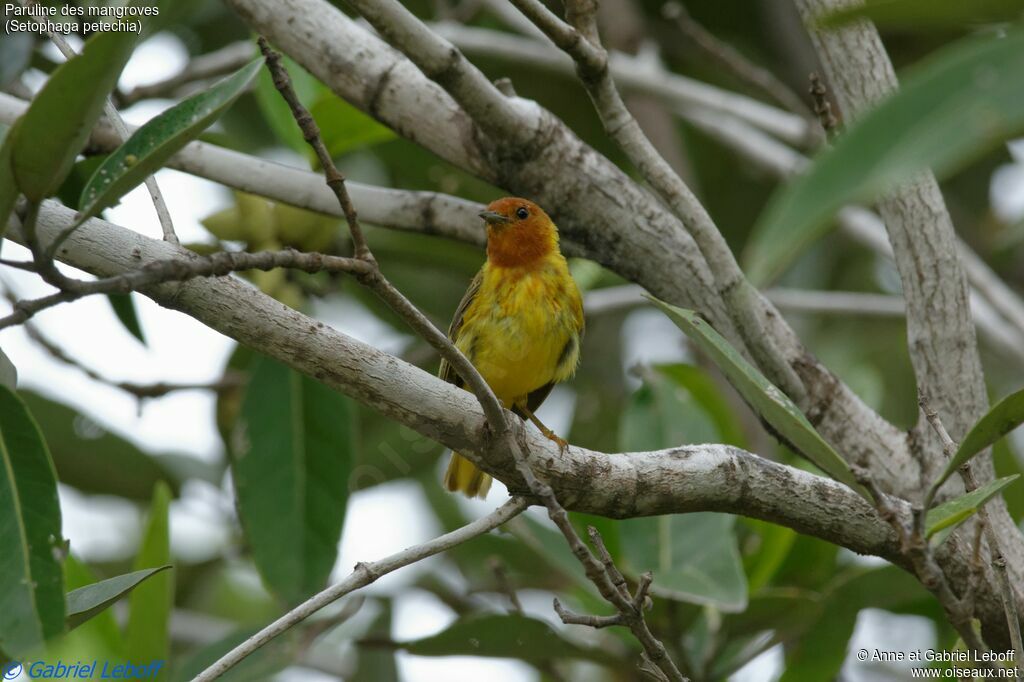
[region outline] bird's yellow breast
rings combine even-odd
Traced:
[[[574,373],[578,360],[583,317],[580,296],[563,257],[556,252],[536,266],[529,268],[503,268],[489,263],[484,266],[480,290],[465,312],[456,344],[475,366],[501,401],[508,407],[524,402],[529,393],[549,383],[567,380]]]

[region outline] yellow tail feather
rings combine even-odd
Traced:
[[[468,460],[453,451],[444,479],[444,483],[447,489],[453,492],[458,491],[463,493],[468,497],[474,497],[485,498],[491,485],[492,477],[478,469]]]

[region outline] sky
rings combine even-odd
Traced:
[[[137,381],[209,382],[219,378],[234,342],[180,313],[164,309],[140,295],[133,295],[148,343],[144,346],[124,330],[103,297],[93,297],[41,313],[34,322],[75,357],[110,378]],[[213,395],[199,391],[181,392],[139,406],[131,396],[95,382],[50,358],[17,328],[0,333],[0,344],[19,370],[19,385],[77,407],[91,419],[81,425],[85,432],[107,429],[151,452],[178,450],[211,460],[224,457],[213,419]],[[334,579],[346,575],[357,561],[375,560],[440,533],[415,483],[399,481],[354,494],[350,501]],[[139,510],[131,503],[116,498],[88,496],[62,486],[64,532],[76,554],[89,561],[132,556],[141,530]],[[173,554],[181,561],[199,561],[221,551],[235,530],[229,487],[197,483],[188,485],[170,510]],[[169,169],[156,175],[182,242],[208,240],[200,219],[232,203],[228,189]],[[398,659],[403,679],[409,682],[450,681],[522,682],[537,679],[532,669],[518,662],[486,659],[413,657],[400,652]],[[624,329],[624,369],[639,363],[682,359],[681,335],[665,317],[648,309],[632,313]],[[399,349],[408,339],[350,301],[335,302],[317,307],[318,316],[336,329],[388,351]],[[140,47],[123,74],[121,86],[126,89],[173,74],[183,65],[187,53],[174,37],[158,35]],[[397,600],[394,636],[398,641],[437,633],[454,619],[450,611],[425,592],[410,590]],[[850,647],[880,646],[897,634],[926,646],[935,637],[924,620],[869,610],[862,613]],[[992,179],[993,209],[1005,220],[1019,220],[1024,214],[1024,143],[1012,146],[1017,163],[1004,165]],[[108,220],[154,237],[161,233],[146,190],[138,188],[107,212]],[[576,398],[570,388],[558,387],[539,416],[557,432],[567,431]],[[740,682],[772,679],[781,670],[782,654],[776,647],[731,678]],[[27,273],[4,270],[2,280],[21,297],[37,297],[50,289]],[[369,594],[413,582],[420,571],[437,569],[438,559],[388,575],[368,590]],[[497,481],[486,501],[459,500],[471,516],[483,515],[506,499],[505,487]],[[527,612],[555,623],[548,595],[525,593]],[[123,113],[128,123],[141,124],[171,102],[145,102]],[[310,670],[292,668],[280,675],[285,680],[332,679]],[[886,679],[854,665],[846,673],[854,680]],[[3,256],[18,259],[27,255],[23,249],[7,241]],[[259,590],[258,576],[239,568],[240,578]]]

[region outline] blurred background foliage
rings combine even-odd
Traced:
[[[243,638],[328,582],[352,493],[402,479],[419,486],[432,524],[447,531],[465,523],[477,512],[441,490],[437,469],[443,449],[317,383],[240,347],[224,369],[244,379],[217,392],[216,420],[224,442],[223,458],[211,463],[168,444],[164,452],[143,451],[62,402],[23,389],[21,396],[41,428],[61,483],[88,497],[113,496],[136,504],[148,517],[135,558],[108,562],[77,560],[73,545],[63,567],[67,591],[140,568],[173,564],[174,568],[149,578],[114,610],[104,611],[34,654],[49,658],[171,658],[165,680],[186,680]],[[739,679],[902,679],[900,670],[845,663],[852,636],[870,611],[878,632],[909,615],[932,636],[929,647],[952,647],[957,640],[940,609],[917,582],[900,570],[769,523],[714,513],[618,521],[573,515],[578,525],[595,524],[630,579],[653,569],[655,605],[649,621],[692,680],[723,680],[757,660]],[[537,679],[637,680],[635,641],[617,629],[598,631],[558,626],[548,606],[552,592],[577,611],[605,610],[560,536],[540,516],[524,515],[497,532],[458,547],[417,573],[413,582],[349,599],[266,647],[228,674],[231,680],[265,679],[289,669],[340,680],[400,680],[395,654],[513,658],[527,663]],[[604,451],[652,450],[686,443],[725,442],[795,465],[805,466],[772,440],[705,357],[687,347],[678,333],[650,340],[651,311],[616,307],[589,318],[580,371],[564,394],[570,442]],[[340,99],[296,65],[288,64],[299,95],[317,119],[331,153],[349,178],[390,187],[441,191],[484,203],[504,194],[394,134]],[[917,400],[901,317],[795,314],[787,315],[808,347],[886,419],[908,429],[917,419]],[[778,182],[700,131],[675,118],[654,140],[680,168],[739,253]],[[815,59],[792,5],[775,0],[689,0],[685,8],[706,28],[803,94]],[[371,227],[367,236],[388,277],[443,328],[484,255],[476,248],[447,240]],[[961,236],[1018,292],[1024,287],[1024,223],[992,209],[993,175],[1013,161],[1001,145],[948,178],[942,187]],[[344,253],[348,247],[340,221],[236,192],[230,205],[203,220],[210,239],[190,248],[294,248]],[[265,73],[202,139],[241,151],[310,164],[314,161]],[[780,281],[786,287],[899,294],[893,265],[833,230],[801,254]],[[610,35],[616,18],[636,23],[636,33],[615,38],[624,51],[655,48],[672,71],[758,97],[681,40],[658,0],[606,0]],[[622,155],[607,139],[582,87],[572,79],[493,57],[473,57],[490,78],[510,77],[519,95],[540,101],[591,145],[625,167]],[[198,482],[221,492],[221,503],[236,510],[238,521],[226,541],[198,559],[169,555],[168,504]],[[256,286],[289,306],[320,316],[342,303],[361,307],[399,333],[399,321],[365,290],[341,278],[276,271],[246,274]],[[251,37],[244,23],[217,1],[187,0],[164,26],[194,57]],[[886,45],[898,70],[969,34],[997,29],[954,18],[922,28],[909,21],[881,24]],[[429,594],[451,614],[450,625],[429,636],[402,640],[393,637],[394,602],[412,590]],[[500,18],[473,0],[406,0],[419,17],[507,30]],[[2,44],[5,85],[20,77],[14,63],[46,74],[56,66],[49,51],[5,37]],[[1024,371],[981,347],[993,397],[1020,386]],[[625,283],[592,263],[572,263],[581,285],[591,292]],[[59,195],[72,207],[102,155],[80,160]],[[1004,440],[994,452],[999,477],[1021,472],[1019,448]],[[400,355],[433,373],[438,360],[423,342],[408,337]],[[130,299],[114,299],[119,318],[144,343]],[[1024,485],[1018,481],[1004,493],[1016,521],[1024,514]],[[400,519],[380,519],[380,534]]]

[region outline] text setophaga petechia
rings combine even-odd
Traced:
[[[535,424],[546,436],[565,448],[566,442],[541,423],[533,414],[550,392],[554,384],[572,377],[578,362],[584,325],[581,297],[558,245],[558,231],[549,216],[535,204],[522,198],[504,198],[493,202],[481,214],[488,231],[487,260],[471,283],[456,312],[448,336],[477,369],[503,405]],[[492,479],[459,454],[453,452],[444,480],[447,489],[485,498]],[[463,382],[448,363],[443,361],[438,376],[461,387]]]

